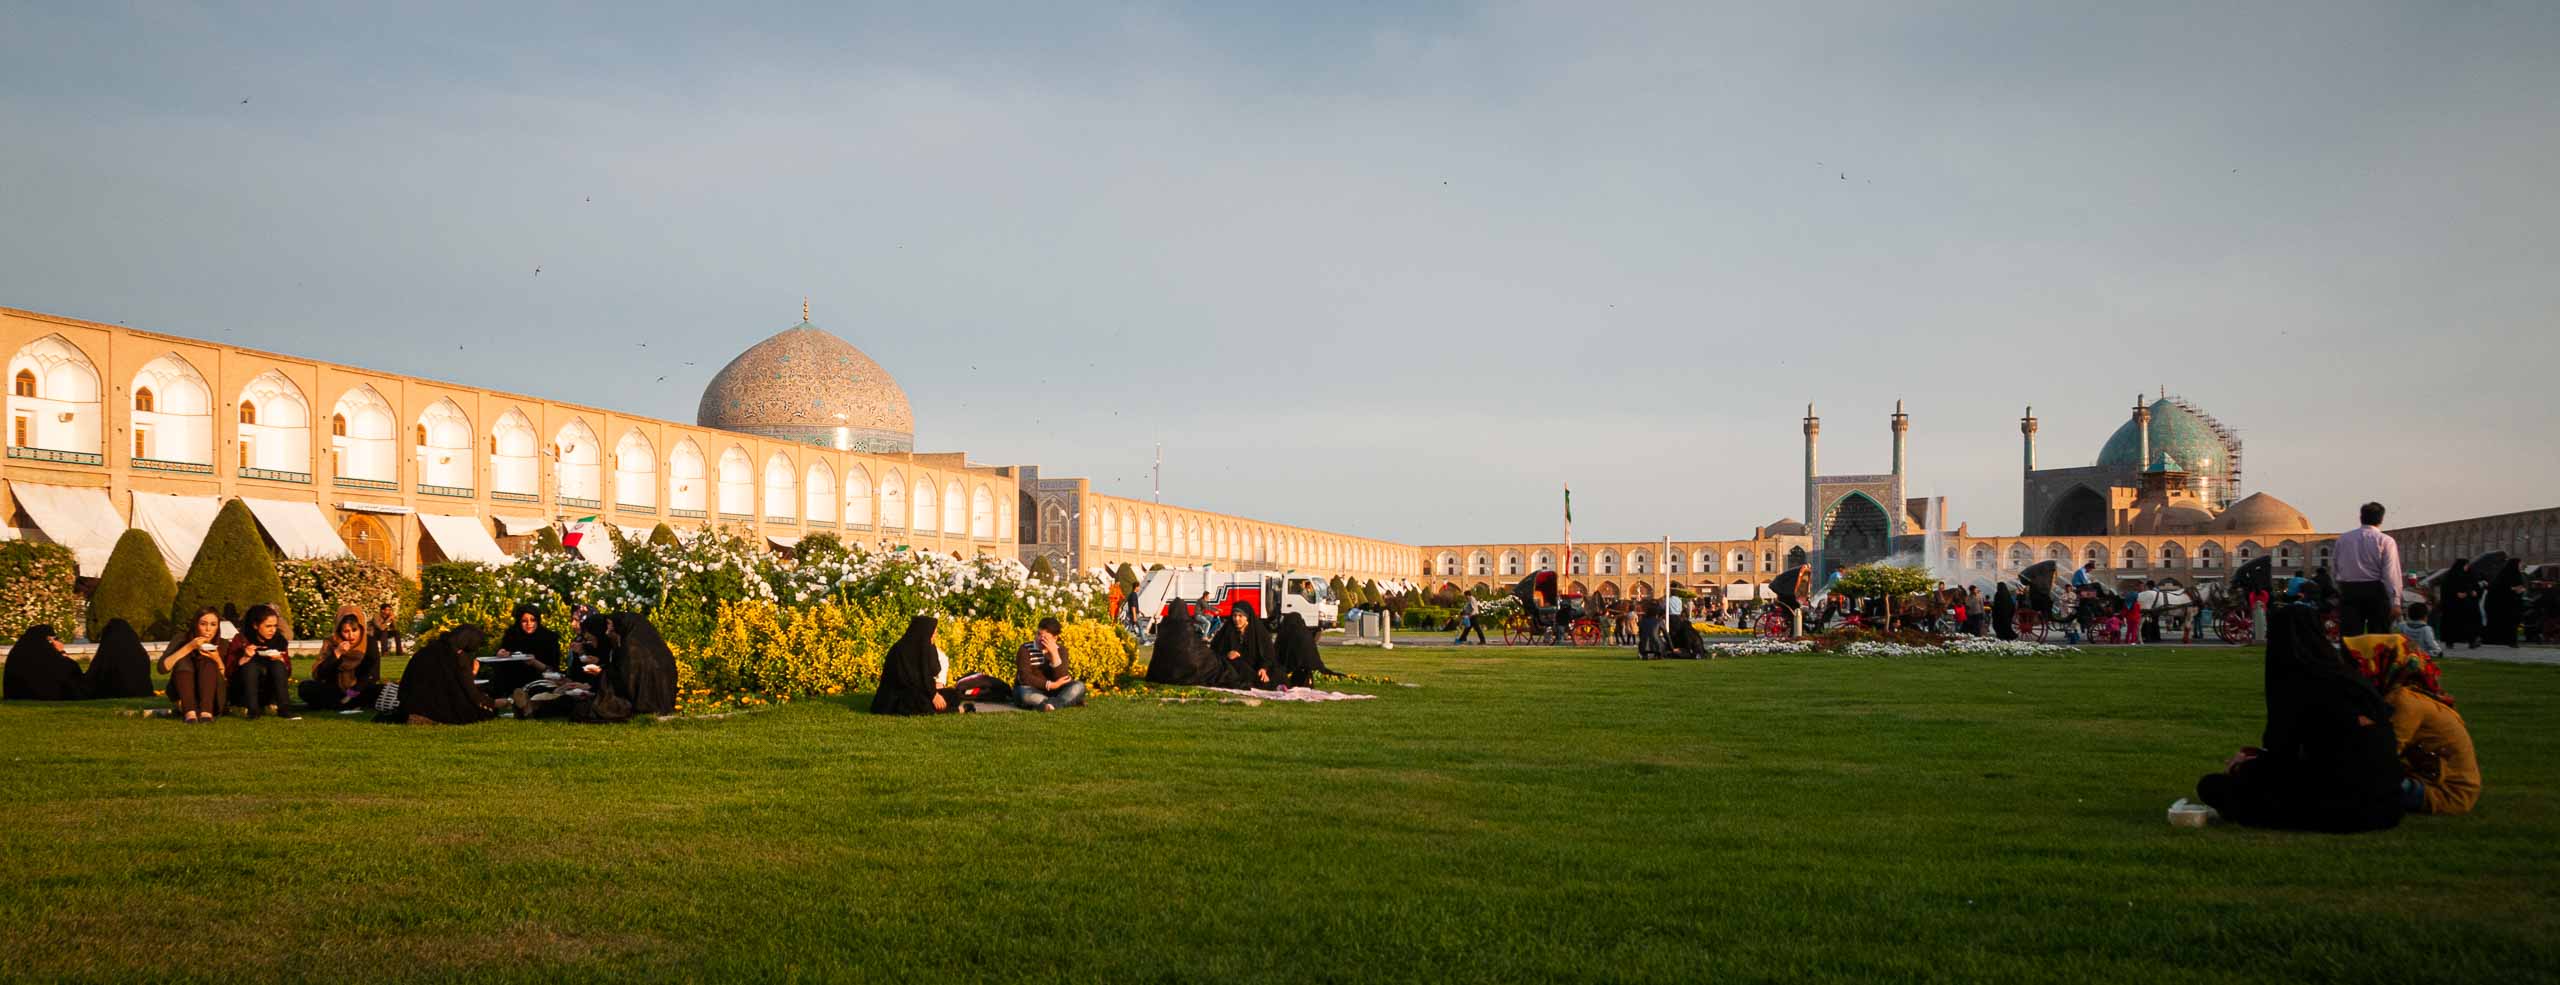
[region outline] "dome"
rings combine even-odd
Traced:
[[[2228,465],[2229,452],[2211,425],[2195,412],[2164,397],[2149,406],[2149,450],[2154,456],[2169,455],[2189,471],[2219,475]],[[2096,462],[2099,467],[2128,471],[2140,471],[2148,464],[2142,460],[2141,440],[2130,417],[2104,443]]]
[[[2210,511],[2188,502],[2180,502],[2156,508],[2142,510],[2131,518],[2124,533],[2148,535],[2203,532],[2209,529],[2215,518]]]
[[[722,368],[706,387],[697,410],[698,425],[817,445],[872,452],[912,452],[913,419],[906,394],[883,368],[856,347],[805,320],[747,349]]]
[[[1769,537],[1802,536],[1808,535],[1804,524],[1791,518],[1783,518],[1765,526],[1764,533]]]
[[[2315,532],[2306,516],[2292,506],[2264,492],[2260,492],[2244,498],[2222,513],[2219,519],[2219,529],[2228,532],[2256,534],[2307,534]]]

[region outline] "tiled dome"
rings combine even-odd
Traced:
[[[705,426],[824,446],[876,452],[912,452],[914,423],[906,394],[883,368],[855,346],[804,321],[747,349],[721,369],[707,386],[699,405],[696,422]]]
[[[2149,447],[2154,456],[2169,455],[2189,471],[2218,473],[2229,465],[2228,450],[2209,424],[2195,413],[2169,399],[2162,399],[2149,406]],[[2129,418],[2107,440],[2097,458],[2097,466],[2137,472],[2149,464],[2141,460],[2141,440]]]

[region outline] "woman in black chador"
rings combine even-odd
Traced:
[[[959,693],[940,689],[948,672],[947,661],[935,641],[937,619],[919,614],[911,618],[910,626],[886,654],[870,711],[875,714],[910,716],[949,713],[965,710]]]
[[[409,663],[399,684],[399,707],[381,719],[397,723],[458,725],[484,721],[494,715],[492,703],[473,681],[474,651],[485,643],[485,633],[475,626],[462,626],[449,631],[418,650]]]
[[[2480,641],[2481,615],[2481,579],[2469,569],[2469,561],[2457,559],[2438,582],[2441,643],[2448,647],[2465,643],[2476,649]]]
[[[2262,749],[2243,749],[2221,772],[2200,778],[2197,796],[2232,822],[2250,826],[2345,833],[2394,827],[2402,817],[2401,770],[2389,705],[2325,638],[2317,612],[2289,605],[2270,612],[2272,631],[2265,653],[2264,687],[2267,716]]]
[[[1316,633],[1298,612],[1289,612],[1280,619],[1276,633],[1276,655],[1278,663],[1285,669],[1287,685],[1294,687],[1308,686],[1316,673],[1335,674],[1323,661],[1318,648]]]
[[[1248,687],[1252,678],[1250,672],[1240,673],[1222,656],[1211,653],[1193,627],[1192,603],[1179,601],[1170,604],[1167,614],[1157,627],[1157,636],[1148,666],[1147,680],[1154,683],[1235,688]]]
[[[2017,599],[2008,583],[2002,582],[1997,586],[1991,606],[1991,620],[1993,632],[1998,639],[2013,640],[2018,638],[2016,627]]]
[[[85,676],[86,694],[92,698],[153,698],[151,661],[136,632],[126,620],[117,617],[101,629],[98,649]]]
[[[2485,612],[2484,629],[2481,642],[2513,648],[2518,647],[2518,633],[2522,617],[2525,583],[2520,560],[2510,559],[2488,578],[2483,604]]]
[[[1260,689],[1278,689],[1286,686],[1287,672],[1278,662],[1271,630],[1247,607],[1239,605],[1234,608],[1228,621],[1211,643],[1210,649],[1213,654],[1229,663],[1248,687]]]
[[[80,700],[87,697],[81,668],[68,654],[50,624],[39,624],[27,628],[9,651],[5,671],[0,671],[0,698],[11,700]]]
[[[629,701],[633,714],[668,715],[676,712],[677,673],[676,663],[671,650],[646,615],[623,612],[612,617],[612,623],[620,638],[612,666],[608,668],[608,678],[616,693]]]
[[[486,692],[503,700],[519,689],[543,678],[544,673],[562,670],[561,644],[557,633],[543,624],[541,614],[531,606],[519,606],[514,610],[512,622],[497,645],[497,656],[530,657],[527,661],[490,662],[484,665],[479,675],[489,681],[484,687]]]

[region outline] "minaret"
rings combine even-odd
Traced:
[[[1822,519],[1816,509],[1817,448],[1820,423],[1813,404],[1809,403],[1802,423],[1805,449],[1804,482],[1804,508],[1803,521],[1810,540],[1808,547],[1808,562],[1816,573],[1821,571],[1819,555],[1824,538]],[[1821,582],[1818,573],[1813,580],[1817,585]]]
[[[2031,405],[2026,407],[2025,412],[2020,421],[2020,428],[2023,440],[2022,513],[2021,534],[2033,531],[2032,511],[2032,474],[2036,468],[2036,436],[2039,426]]]
[[[2150,462],[2150,452],[2148,430],[2150,419],[2150,411],[2137,394],[2132,407],[2132,419],[2137,431],[2138,443],[2138,454],[2135,467],[2137,473],[2148,467]]]
[[[1891,534],[1906,534],[1911,532],[1908,514],[1905,471],[1906,467],[1908,419],[1901,400],[1897,400],[1896,409],[1891,418],[1892,438],[1891,502],[1888,506]]]

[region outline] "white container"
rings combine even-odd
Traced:
[[[2167,820],[2173,826],[2192,828],[2204,828],[2218,820],[2218,812],[2206,805],[2191,802],[2182,798],[2170,806],[2167,812]]]

